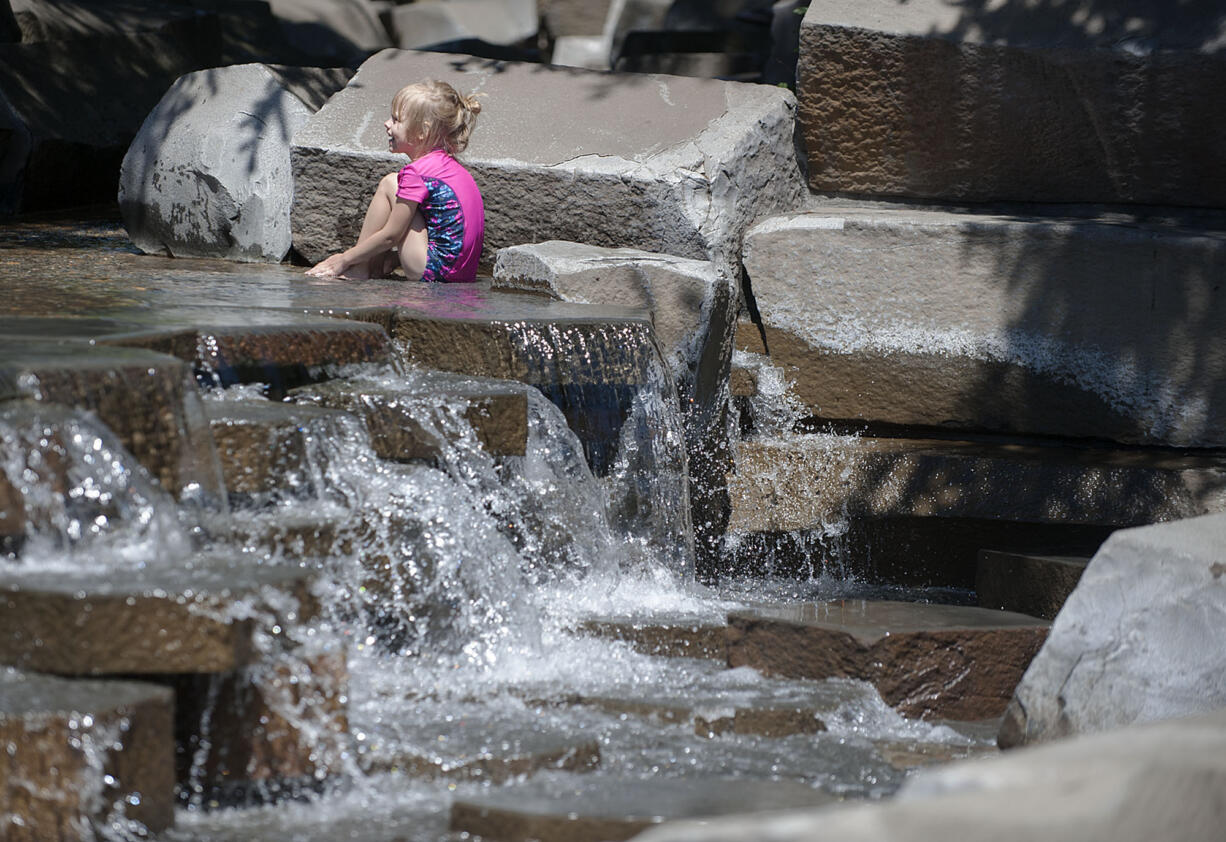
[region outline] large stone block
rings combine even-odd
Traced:
[[[510,247],[499,251],[495,265],[493,288],[539,292],[564,301],[643,309],[651,314],[652,324],[677,383],[682,406],[699,414],[698,426],[709,426],[722,398],[730,364],[733,336],[740,299],[738,286],[709,262],[649,253],[633,249],[614,249],[556,241]]]
[[[1215,93],[1226,84],[1226,54],[1221,36],[1226,14],[1219,4],[1201,3],[1175,11],[1157,0],[1136,0],[1119,9],[1101,9],[1087,1],[1056,6],[1017,4],[953,4],[940,0],[900,4],[891,0],[840,0],[810,5],[802,25],[798,80],[800,119],[808,151],[810,185],[816,191],[968,200],[1127,202],[1218,207],[1226,205],[1226,170],[1221,165],[1221,150],[1226,141],[1226,112]]]
[[[321,91],[338,91],[352,74],[346,69],[293,69],[292,75],[263,64],[250,64],[204,70],[180,76],[150,112],[124,157],[119,180],[119,204],[129,236],[146,253],[167,252],[173,256],[221,257],[229,260],[280,262],[291,247],[290,214],[293,196],[289,149],[294,134],[317,109]]]
[[[172,680],[176,693],[178,744],[178,777],[193,803],[251,804],[317,792],[329,778],[344,774],[351,748],[347,714],[348,670],[343,651],[291,652],[266,654],[259,663],[223,674],[179,676]]]
[[[523,386],[502,381],[483,381],[436,372],[419,372],[410,383],[394,383],[355,379],[334,381],[293,390],[288,398],[301,405],[315,405],[344,410],[364,419],[376,456],[393,461],[440,460],[453,434],[463,435],[470,430],[485,449],[495,457],[522,456],[526,453],[528,434],[528,398]]]
[[[1115,532],[1095,555],[1055,622],[1049,639],[1019,685],[999,734],[1001,746],[1039,741],[1214,710],[1226,706],[1226,668],[1221,647],[1213,645],[1220,635],[1220,619],[1226,611],[1226,515],[1215,515]]]
[[[401,51],[384,51],[365,62],[356,77],[297,133],[293,151],[295,202],[292,216],[295,248],[312,261],[352,245],[378,178],[406,161],[387,152],[383,124],[394,92],[405,83],[428,77],[446,79],[460,90],[484,93],[482,114],[465,159],[484,194],[487,226],[486,255],[504,246],[558,239],[612,247],[631,247],[734,265],[743,231],[755,218],[797,206],[804,192],[792,141],[794,99],[786,90],[732,82],[635,75],[613,76],[587,71]],[[555,111],[557,102],[568,102],[568,119],[559,124]]]
[[[1220,232],[1138,223],[1125,218],[1061,219],[847,207],[769,219],[747,233],[744,258],[771,355],[811,414],[827,419],[1112,439],[1128,443],[1217,447],[1226,442],[1226,355],[1217,339],[1217,325],[1226,320],[1226,296],[1217,280],[1226,270],[1226,237]]]
[[[114,201],[120,161],[147,114],[179,75],[216,64],[222,47],[218,17],[193,12],[154,31],[127,32],[76,40],[68,50],[60,42],[0,43],[0,132],[7,138],[0,159],[0,212],[30,211]]]
[[[257,659],[253,636],[257,628],[301,622],[312,617],[319,608],[309,589],[311,576],[302,569],[265,567],[237,570],[214,564],[209,568],[193,565],[187,570],[146,568],[144,572],[119,570],[69,576],[59,574],[7,573],[0,584],[0,662],[31,670],[69,675],[122,675],[227,672]]]
[[[623,2],[625,0],[539,0],[541,16],[549,35],[555,37],[595,35],[602,32],[611,7]]]
[[[174,806],[172,695],[168,689],[134,682],[71,680],[25,673],[0,666],[0,744],[8,749],[0,754],[0,831],[7,842],[72,842],[91,838],[126,820],[144,825],[143,833],[157,833],[172,825]]]
[[[202,314],[200,320],[165,328],[110,335],[99,339],[101,343],[149,349],[174,356],[193,364],[198,377],[207,385],[225,386],[253,382],[267,384],[273,397],[301,384],[327,378],[327,368],[359,363],[387,363],[392,357],[393,350],[386,333],[379,325],[338,319],[298,319],[291,316],[274,316],[264,323],[239,317],[210,321]]]
[[[907,715],[969,720],[994,718],[1004,712],[1014,688],[1047,635],[1048,623],[1033,617],[978,608],[915,603],[850,601],[789,605],[729,614],[726,641],[729,667],[749,666],[767,674],[796,678],[853,678],[872,682],[885,701]]]
[[[213,451],[189,366],[174,357],[142,350],[104,347],[82,343],[39,342],[0,336],[0,401],[4,423],[28,430],[49,425],[63,430],[74,422],[73,414],[55,404],[93,413],[168,492],[177,495],[187,492],[216,496],[221,489],[213,461]]]
[[[982,550],[979,555],[975,584],[977,602],[982,607],[1019,612],[1049,620],[1053,620],[1077,584],[1090,559],[1084,557],[1047,555],[991,550]]]

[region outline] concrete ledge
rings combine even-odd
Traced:
[[[1226,114],[1214,92],[1226,86],[1222,31],[1226,16],[1219,4],[1203,3],[1172,14],[1164,3],[1141,0],[1110,11],[1082,3],[996,6],[955,4],[940,0],[838,0],[811,4],[801,26],[798,84],[800,119],[808,151],[810,185],[815,191],[982,201],[1126,202],[1226,207],[1226,172],[1220,164],[1220,148],[1226,133]]]
[[[1051,218],[847,206],[771,218],[747,232],[743,257],[774,364],[781,367],[808,411],[821,418],[1013,433],[1102,438],[1128,443],[1219,448],[1226,443],[1226,353],[1217,341],[1217,325],[1226,320],[1226,295],[1216,280],[1226,271],[1226,233],[1139,223],[1122,218]],[[738,335],[738,346],[761,353],[755,330]]]

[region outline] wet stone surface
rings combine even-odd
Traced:
[[[9,747],[0,757],[0,814],[5,820],[5,839],[65,842],[89,837],[118,814],[139,821],[149,830],[160,831],[173,821],[173,756],[172,697],[169,689],[128,681],[67,680],[0,667],[0,743]]]
[[[729,666],[750,666],[772,675],[816,679],[836,677],[857,678],[871,682],[887,702],[909,716],[974,720],[1000,716],[1022,675],[1046,637],[1049,624],[1034,617],[973,607],[856,600],[783,606],[730,614],[727,639]]]
[[[789,782],[711,778],[690,780],[620,780],[604,778],[590,781],[577,780],[532,782],[475,798],[458,799],[452,804],[451,829],[489,838],[516,842],[533,839],[543,842],[591,842],[626,839],[653,825],[669,820],[710,818],[730,814],[821,806],[837,799],[816,789]]]
[[[6,571],[0,580],[0,662],[34,670],[73,675],[115,675],[225,672],[251,661],[255,656],[251,637],[257,623],[248,612],[257,605],[267,613],[270,623],[305,620],[318,608],[308,589],[311,573],[296,568],[240,567],[208,562],[208,566],[195,569],[106,570],[92,573],[35,573],[28,571]],[[231,606],[243,600],[249,607],[233,612]]]

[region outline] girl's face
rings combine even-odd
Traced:
[[[388,143],[390,152],[407,154],[411,157],[418,157],[420,153],[420,148],[424,139],[418,127],[412,127],[393,113],[384,125],[389,138]]]

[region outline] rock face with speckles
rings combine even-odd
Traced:
[[[1221,167],[1221,150],[1226,138],[1226,115],[1219,92],[1226,83],[1226,8],[1219,3],[1172,4],[1142,0],[1116,4],[951,3],[946,0],[835,0],[810,4],[802,25],[798,81],[801,124],[808,153],[810,185],[816,191],[946,199],[957,201],[1077,201],[1216,206],[1226,205],[1226,168]]]
[[[341,69],[294,69],[289,72],[260,63],[198,71],[179,78],[148,116],[126,154],[120,173],[119,202],[129,236],[143,252],[249,261],[278,262],[289,252],[291,241],[289,213],[293,197],[289,150],[293,136],[328,94],[343,86],[351,72]]]
[[[872,682],[886,702],[909,716],[931,716],[967,720],[991,718],[1002,714],[1013,690],[1047,634],[1048,622],[1023,615],[976,608],[929,604],[852,601],[803,604],[730,613],[726,638],[729,666],[750,666],[766,674],[795,678],[854,678]]]
[[[760,216],[798,206],[805,190],[793,147],[794,97],[786,90],[758,85],[651,75],[612,75],[580,70],[387,49],[366,61],[348,87],[334,97],[294,136],[293,157],[295,199],[292,217],[295,248],[311,261],[352,245],[378,178],[408,162],[388,152],[383,125],[394,93],[409,80],[436,77],[463,91],[483,94],[483,111],[464,159],[484,194],[486,217],[486,262],[503,246],[557,239],[611,247],[629,247],[734,265],[743,230]],[[565,120],[556,111],[560,101],[568,105]]]
[[[1009,706],[999,739],[1004,747],[1212,711],[1226,706],[1226,655],[1218,642],[1226,609],[1226,515],[1216,514],[1192,519],[1115,532],[1095,555],[1053,624],[1050,637],[1022,679]]]
[[[157,833],[172,825],[174,808],[173,696],[169,689],[137,682],[70,680],[0,667],[0,744],[8,748],[0,754],[0,820],[6,842],[69,842],[93,838],[113,821],[125,818],[142,823],[147,831]]]

